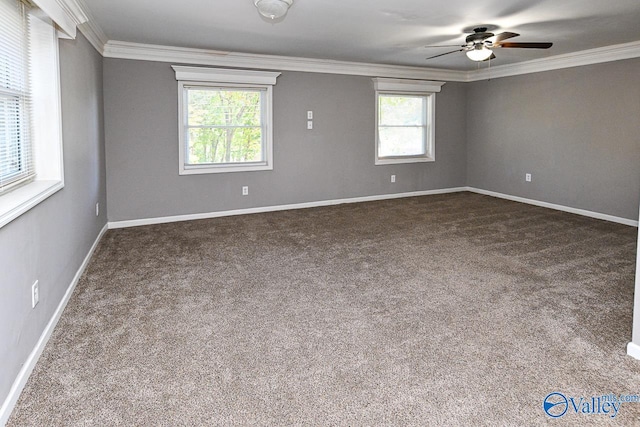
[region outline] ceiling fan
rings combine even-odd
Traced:
[[[427,60],[459,52],[465,51],[467,56],[474,61],[485,61],[497,58],[491,49],[497,48],[517,48],[540,49],[547,49],[554,45],[550,42],[504,42],[504,40],[511,39],[520,35],[512,32],[504,32],[496,35],[488,31],[488,27],[478,27],[473,30],[473,33],[466,37],[464,45],[424,46],[428,48],[435,47],[458,47],[458,49],[426,58]]]

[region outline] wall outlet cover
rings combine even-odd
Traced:
[[[37,279],[33,284],[31,288],[32,304],[32,308],[35,308],[39,301],[39,282]]]

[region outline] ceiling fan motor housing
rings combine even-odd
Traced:
[[[480,27],[474,29],[474,33],[466,37],[466,43],[469,45],[473,45],[482,44],[487,39],[494,36],[494,34],[487,31],[487,27]]]

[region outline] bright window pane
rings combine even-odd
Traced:
[[[379,104],[378,113],[378,158],[395,157],[426,156],[426,131],[428,127],[426,122],[427,96],[396,94],[379,94],[378,99]]]
[[[187,92],[187,159],[186,163],[191,165],[212,164],[238,164],[264,161],[263,144],[264,139],[262,123],[262,100],[263,92],[256,90],[222,89],[214,88],[189,88]]]
[[[421,126],[425,125],[425,111],[426,101],[425,97],[389,95],[379,95],[379,126]]]
[[[416,156],[425,154],[425,127],[391,127],[379,126],[379,138],[378,157]]]
[[[190,89],[188,95],[188,110],[189,126],[209,126],[213,125],[222,126],[260,126],[261,114],[261,94],[259,91],[211,90]]]
[[[207,127],[203,128],[190,128],[188,135],[188,164],[232,163],[258,162],[263,160],[262,155],[262,129],[258,127],[238,127],[232,128]]]

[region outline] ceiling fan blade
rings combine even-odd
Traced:
[[[426,58],[426,60],[432,59],[443,56],[453,53],[460,52],[464,50],[465,49],[460,49],[456,50],[440,54],[430,57]]]
[[[519,34],[511,32],[503,32],[487,39],[489,41],[494,44],[498,43],[504,40],[519,36]]]
[[[514,42],[509,42],[505,43],[499,43],[493,47],[510,48],[520,48],[541,49],[548,49],[554,44],[550,42],[520,42],[522,43]]]

